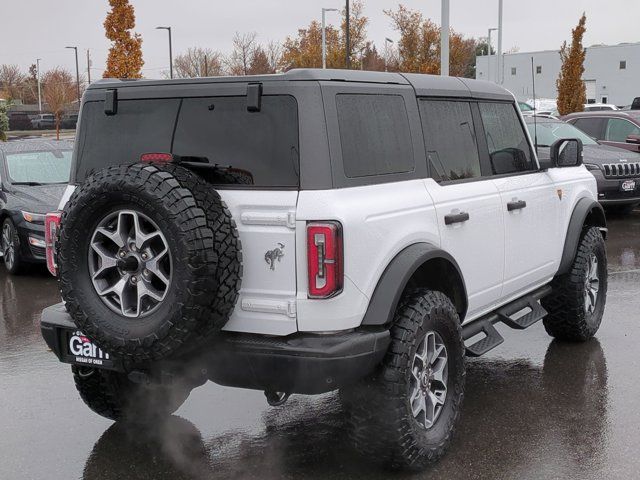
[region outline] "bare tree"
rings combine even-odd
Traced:
[[[65,69],[58,67],[45,73],[42,80],[42,96],[49,109],[55,116],[56,128],[56,137],[59,141],[59,136],[60,124],[63,114],[68,107],[76,98],[76,87],[75,78]]]
[[[205,49],[198,47],[188,48],[186,52],[177,56],[174,61],[174,75],[178,78],[189,78],[209,76],[218,76],[223,74],[222,56],[219,52],[209,49]]]
[[[281,70],[282,58],[283,52],[282,43],[275,41],[269,41],[266,46],[265,49],[269,65],[269,68],[272,73],[275,73]]]
[[[235,75],[247,75],[249,72],[251,62],[256,45],[256,40],[257,34],[254,32],[242,34],[236,32],[233,39],[233,49],[227,60],[228,69],[230,74]]]
[[[16,99],[21,98],[21,92],[22,84],[25,79],[25,75],[20,70],[19,65],[12,65],[4,64],[0,66],[0,90],[7,99]]]

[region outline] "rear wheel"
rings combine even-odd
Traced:
[[[17,274],[21,272],[23,268],[23,262],[20,255],[20,242],[16,227],[11,219],[7,218],[2,225],[1,240],[0,245],[2,249],[4,263],[7,270],[10,274]]]
[[[356,387],[341,393],[350,418],[350,429],[356,448],[366,456],[395,468],[421,469],[435,462],[446,452],[458,420],[463,396],[465,375],[464,350],[459,319],[453,303],[443,293],[421,289],[406,295],[397,310],[391,333],[391,344],[381,367],[375,375]]]
[[[82,399],[91,410],[102,416],[113,420],[137,423],[147,423],[167,417],[176,411],[189,396],[191,389],[187,384],[175,383],[170,386],[134,383],[127,378],[126,374],[110,371],[84,367],[72,366],[72,370],[76,387]]]

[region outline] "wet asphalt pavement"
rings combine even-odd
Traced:
[[[577,345],[553,342],[539,323],[522,333],[499,327],[507,341],[481,359],[468,361],[466,397],[461,425],[449,453],[432,469],[418,475],[385,471],[355,455],[345,434],[345,420],[335,393],[317,397],[293,396],[284,407],[268,407],[261,392],[225,388],[209,383],[197,389],[170,420],[147,430],[126,428],[95,415],[85,407],[74,388],[69,366],[60,364],[44,344],[38,329],[41,308],[60,301],[55,280],[41,270],[22,277],[9,277],[0,265],[0,479],[113,479],[262,478],[309,478],[568,479],[637,478],[640,470],[640,381],[640,358],[638,354],[640,338],[640,210],[632,216],[610,219],[610,236],[607,243],[610,275],[609,292],[603,324],[595,340]]]

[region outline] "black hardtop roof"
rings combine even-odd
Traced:
[[[266,75],[244,76],[228,76],[164,80],[131,80],[103,79],[93,83],[89,86],[89,90],[102,89],[111,89],[119,87],[144,87],[174,85],[223,83],[251,83],[277,81],[329,81],[409,85],[413,86],[418,96],[443,96],[481,98],[507,100],[513,101],[513,96],[506,90],[491,82],[463,78],[421,74],[404,74],[400,73],[336,69],[294,69],[283,73]]]

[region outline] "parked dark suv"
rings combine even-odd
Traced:
[[[593,174],[597,181],[599,202],[610,210],[615,210],[621,213],[626,213],[631,211],[640,204],[640,154],[628,151],[614,146],[601,144],[574,126],[561,120],[545,117],[524,117],[531,136],[537,144],[539,159],[549,158],[551,145],[558,140],[564,138],[579,138],[583,144],[583,162],[586,168]]]
[[[622,148],[635,152],[640,152],[640,111],[631,111],[604,111],[575,113],[564,116],[562,119],[574,125],[601,143],[604,144]]]

